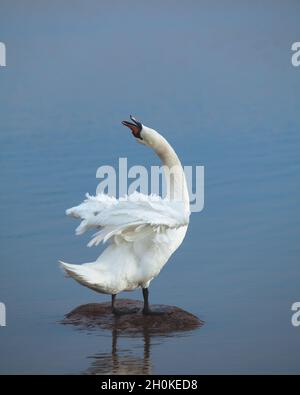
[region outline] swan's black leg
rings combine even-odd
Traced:
[[[149,306],[149,292],[148,288],[143,288],[142,291],[143,291],[144,305],[143,310],[143,314],[149,314],[150,311]]]
[[[115,304],[116,294],[114,294],[112,295],[111,304],[111,309],[113,314],[118,315],[120,314],[116,308],[115,309]]]
[[[149,304],[149,292],[148,288],[143,288],[143,293],[144,303],[143,314],[148,315],[159,315],[163,314],[163,312],[153,311],[150,309]]]

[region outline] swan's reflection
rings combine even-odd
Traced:
[[[108,352],[101,352],[89,357],[91,361],[90,367],[83,373],[88,374],[152,374],[153,368],[150,357],[151,343],[152,338],[160,339],[172,336],[177,336],[181,333],[187,332],[202,326],[203,322],[190,313],[174,306],[153,306],[154,309],[158,307],[163,314],[148,316],[142,315],[142,309],[141,302],[131,300],[121,299],[118,306],[122,314],[118,316],[112,315],[110,303],[94,303],[80,306],[70,312],[61,323],[66,324],[73,325],[81,329],[101,331],[103,330],[111,332],[111,350]],[[133,341],[133,346],[128,345],[126,349],[119,344],[124,343],[129,343]],[[137,347],[142,340],[143,346],[139,348]]]
[[[151,337],[146,327],[145,327],[141,338],[139,335],[138,339],[143,341],[143,350],[137,349],[131,349],[123,348],[118,345],[119,336],[119,333],[117,325],[112,330],[112,338],[111,353],[98,353],[91,357],[92,361],[91,365],[84,374],[95,375],[99,374],[117,375],[122,374],[126,375],[131,374],[138,375],[143,374],[148,375],[152,374],[152,366],[150,357]]]

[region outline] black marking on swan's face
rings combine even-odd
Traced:
[[[134,137],[139,139],[142,140],[143,140],[141,133],[143,127],[141,123],[135,119],[131,114],[130,117],[130,118],[132,122],[128,121],[122,121],[122,124],[130,128]]]

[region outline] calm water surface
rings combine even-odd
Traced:
[[[299,274],[300,126],[300,70],[291,65],[291,44],[299,39],[300,4],[296,1],[234,2],[184,2],[170,1],[149,5],[132,2],[68,2],[45,2],[43,7],[33,1],[19,2],[1,2],[0,39],[7,45],[7,68],[0,68],[0,115],[1,233],[0,300],[7,306],[7,326],[0,329],[0,373],[124,373],[131,372],[160,373],[299,373],[300,329],[291,326],[291,304],[300,300]],[[64,210],[81,201],[86,192],[94,193],[97,183],[95,172],[99,165],[117,165],[119,157],[128,157],[129,165],[140,164],[148,166],[159,163],[150,151],[134,142],[130,134],[119,123],[131,113],[137,115],[144,123],[161,131],[176,149],[185,165],[205,165],[205,210],[192,215],[188,233],[184,243],[151,286],[151,302],[177,305],[195,314],[207,323],[201,329],[178,336],[156,337],[123,337],[113,331],[80,331],[58,324],[63,316],[78,305],[108,299],[64,278],[57,264],[58,258],[77,263],[96,259],[100,250],[85,248],[90,235],[74,237],[75,221],[65,217]],[[125,297],[141,298],[140,292],[135,292]]]

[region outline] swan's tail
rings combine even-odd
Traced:
[[[101,285],[101,280],[99,274],[94,270],[89,267],[83,264],[83,265],[72,264],[61,261],[59,261],[61,267],[67,275],[71,277],[81,284],[98,292],[103,292]]]
[[[80,280],[82,281],[83,280],[87,281],[88,280],[87,275],[88,275],[87,270],[83,265],[79,265],[67,263],[62,261],[59,261],[61,267],[67,275],[73,278],[78,281]]]

